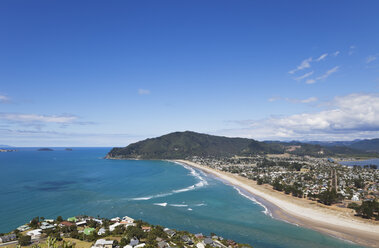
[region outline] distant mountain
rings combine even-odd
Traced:
[[[185,132],[175,132],[155,138],[148,139],[131,144],[123,148],[114,148],[107,154],[106,158],[117,159],[181,159],[193,156],[208,157],[229,157],[237,155],[240,156],[247,156],[259,154],[278,154],[287,153],[299,155],[324,156],[355,154],[362,154],[362,152],[349,147],[327,147],[319,145],[309,144],[298,142],[280,142],[276,141],[270,142],[261,142],[253,139],[241,138],[233,138],[196,133],[196,132],[187,131]]]
[[[379,152],[379,140],[378,138],[376,139],[369,139],[357,141],[353,142],[350,146],[351,147],[355,149],[356,149],[369,152]]]
[[[12,146],[0,144],[0,148],[8,148],[12,147]]]
[[[316,144],[324,146],[345,147],[354,149],[367,152],[379,152],[379,139],[377,138],[375,139],[356,140],[350,141],[334,141],[330,142],[314,141],[305,142],[311,144]]]

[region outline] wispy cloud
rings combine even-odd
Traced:
[[[238,136],[262,139],[275,139],[290,140],[294,139],[323,140],[348,140],[358,138],[379,137],[379,94],[351,94],[346,96],[336,97],[331,101],[327,102],[323,106],[328,108],[312,113],[303,113],[281,117],[273,117],[262,120],[246,120],[236,122],[243,126],[240,128],[224,130],[217,133],[229,136]]]
[[[0,95],[0,103],[9,103],[11,100],[8,96],[4,95]]]
[[[338,71],[340,67],[341,66],[336,66],[327,71],[323,74],[320,76],[314,79],[308,79],[306,82],[307,84],[311,84],[315,83],[320,80],[324,80],[334,73]]]
[[[340,53],[340,51],[337,51],[333,53],[333,57],[334,55],[335,57],[339,55]]]
[[[310,97],[310,98],[299,100],[299,102],[304,103],[309,103],[318,101],[318,98],[316,97]]]
[[[323,54],[315,60],[318,62],[324,60],[328,55],[328,53],[325,53]]]
[[[290,71],[289,72],[290,74],[294,74],[296,72],[304,69],[309,68],[311,67],[310,62],[312,61],[312,57],[308,58],[302,61],[300,65],[298,66],[297,67],[297,68]]]
[[[63,124],[72,123],[78,119],[78,117],[73,115],[47,115],[27,114],[6,113],[0,113],[0,119],[9,121],[18,122],[29,122],[50,123],[54,123]]]
[[[356,47],[353,45],[352,44],[349,48],[348,55],[350,56],[354,54],[355,52]]]
[[[316,80],[312,79],[308,79],[307,81],[306,79],[306,84],[312,84],[316,82]]]
[[[144,89],[138,89],[138,94],[141,95],[149,95],[151,93],[150,90]]]
[[[371,55],[366,58],[366,63],[368,64],[376,60],[377,58],[377,56],[375,55]]]
[[[289,98],[273,97],[274,98],[269,98],[268,101],[271,102],[282,100],[292,103],[310,103],[318,101],[318,98],[316,97],[311,97],[304,99]]]
[[[301,76],[300,76],[296,78],[294,79],[298,81],[299,81],[308,77],[312,75],[313,75],[314,71],[313,71],[306,73]]]
[[[267,100],[270,102],[274,102],[282,99],[279,97],[272,97]]]
[[[322,75],[316,78],[318,80],[323,80],[327,78],[334,73],[338,71],[340,67],[338,66],[336,66],[331,69],[327,71]]]

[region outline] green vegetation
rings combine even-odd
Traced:
[[[324,156],[333,156],[358,154],[367,153],[346,147],[329,147],[318,145],[308,144],[297,142],[260,142],[252,139],[240,138],[232,138],[196,133],[187,131],[185,132],[175,132],[155,138],[147,139],[130,145],[124,148],[114,148],[108,153],[107,158],[130,159],[183,159],[194,156],[203,157],[231,157],[236,155],[241,156],[249,156],[261,154],[275,154],[290,153],[296,155],[309,155],[317,157]]]
[[[200,243],[207,247],[221,247],[221,244],[225,244],[232,248],[251,248],[250,245],[239,244],[232,240],[226,240],[213,233],[209,236],[197,235],[184,231],[170,229],[157,225],[152,225],[141,220],[132,221],[127,223],[119,218],[115,218],[111,220],[104,218],[95,218],[88,216],[76,216],[77,223],[64,221],[60,222],[51,220],[48,220],[52,227],[44,230],[32,240],[30,236],[25,236],[16,231],[18,239],[19,246],[28,246],[32,248],[88,248],[94,245],[97,240],[102,239],[97,247],[106,247],[100,244],[106,241],[110,241],[107,247],[124,247],[128,245],[136,246],[138,244],[142,245],[141,247],[151,248],[162,247],[179,247],[184,248],[195,247]],[[39,228],[44,225],[42,222],[37,222],[35,227]],[[25,224],[30,226],[32,221],[42,219],[37,217],[27,224]]]
[[[348,207],[353,209],[356,211],[357,215],[364,217],[362,218],[366,218],[370,219],[374,218],[377,220],[379,220],[379,203],[377,200],[374,200],[370,201],[363,201],[361,205],[359,205],[356,203],[350,203],[348,206]]]

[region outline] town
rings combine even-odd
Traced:
[[[326,205],[334,205],[341,208],[351,208],[355,210],[356,214],[362,217],[370,219],[379,220],[379,205],[378,201],[379,195],[379,171],[375,165],[361,167],[357,166],[349,166],[341,165],[331,158],[318,158],[307,156],[299,156],[288,154],[281,154],[277,155],[258,155],[251,157],[211,158],[204,158],[195,156],[187,159],[195,163],[215,169],[236,174],[255,181],[259,185],[269,185],[275,190],[284,192],[286,194],[319,202]]]
[[[213,247],[224,248],[253,248],[248,244],[239,244],[232,240],[224,238],[213,233],[208,236],[201,234],[203,233],[194,234],[184,231],[166,228],[158,225],[151,225],[140,220],[135,220],[127,216],[121,218],[117,217],[111,219],[90,217],[81,215],[64,219],[60,215],[55,219],[46,219],[43,217],[35,217],[28,223],[19,227],[11,233],[0,235],[0,246],[9,248],[14,247],[51,248],[113,248],[155,248],[184,247],[209,248]]]

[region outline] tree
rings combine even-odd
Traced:
[[[273,188],[274,190],[283,191],[283,186],[280,182],[280,179],[278,178],[277,177],[273,183]]]
[[[122,237],[124,238],[121,238],[120,243],[119,242],[120,247],[123,247],[129,244],[130,243],[130,239],[126,237]]]
[[[318,198],[320,202],[326,205],[330,205],[334,203],[338,200],[338,196],[335,190],[335,189],[331,190],[327,190],[323,192],[318,195]]]
[[[58,216],[56,220],[58,222],[62,222],[63,220],[62,216]]]
[[[30,227],[33,228],[38,228],[39,222],[39,217],[34,217],[36,218],[33,218],[29,224]]]
[[[379,206],[379,202],[375,200],[373,201],[366,201],[362,202],[361,206],[360,206],[355,209],[357,213],[358,214],[365,218],[369,218],[370,219],[374,217],[377,219],[378,219]]]
[[[263,183],[263,179],[262,178],[258,178],[257,180],[257,184],[260,185],[264,184]]]
[[[20,236],[18,240],[19,245],[24,246],[28,246],[31,242],[31,237],[29,236]]]

